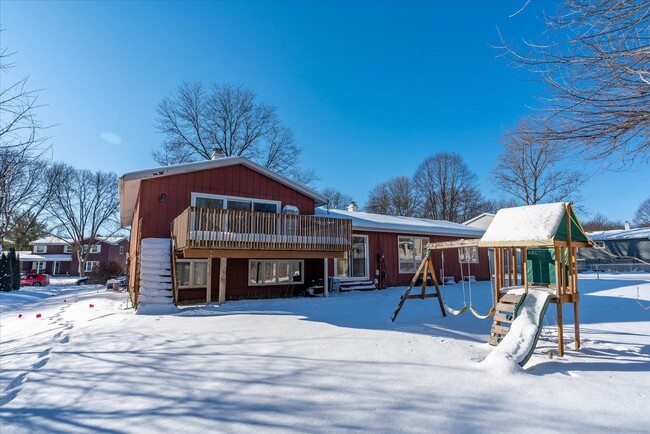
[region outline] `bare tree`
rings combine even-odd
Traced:
[[[294,141],[293,132],[279,121],[274,107],[265,104],[259,101],[253,91],[229,85],[214,85],[207,90],[201,83],[183,83],[175,94],[163,100],[158,106],[156,127],[164,136],[162,149],[153,152],[153,157],[159,164],[167,165],[211,159],[216,152],[224,156],[244,156],[278,173],[289,176],[303,183],[310,184],[315,178],[315,172],[299,168],[297,164],[301,151]]]
[[[343,193],[336,189],[331,187],[329,187],[322,190],[321,194],[328,199],[328,208],[333,209],[345,210],[348,204],[352,201],[352,197],[348,195]]]
[[[592,218],[582,223],[583,228],[588,232],[599,231],[611,230],[616,229],[621,229],[625,226],[622,221],[615,221],[610,219],[601,213],[596,213]]]
[[[79,263],[79,272],[82,277],[85,273],[85,266],[91,246],[97,243],[99,234],[102,230],[114,232],[118,229],[117,214],[119,203],[117,189],[117,174],[99,171],[95,172],[82,169],[76,169],[58,162],[49,171],[47,176],[57,176],[60,180],[60,187],[55,190],[48,207],[48,213],[52,218],[53,228],[59,234],[71,239],[73,252],[77,256]]]
[[[564,167],[565,147],[562,143],[546,139],[542,135],[538,134],[532,121],[528,120],[521,122],[515,129],[507,132],[502,139],[504,148],[498,159],[497,165],[493,172],[493,181],[495,185],[524,205],[530,205],[545,202],[552,202],[570,200],[577,201],[579,190],[587,179],[581,172]]]
[[[552,128],[541,131],[547,139],[560,142],[586,157],[606,164],[611,168],[625,167],[636,162],[647,164],[650,159],[650,31],[650,3],[646,0],[566,0],[553,16],[546,18],[546,31],[533,41],[528,41],[521,45],[514,45],[502,39],[502,50],[515,66],[529,69],[545,83],[551,94],[544,97],[545,107],[553,121]]]
[[[391,199],[387,181],[374,186],[368,194],[368,200],[365,207],[365,210],[370,213],[389,215],[391,214]]]
[[[634,217],[634,221],[637,226],[644,227],[650,227],[650,196],[648,199],[644,200],[636,211]]]
[[[29,214],[35,221],[38,217],[49,197],[50,186],[43,184],[42,174],[48,163],[41,157],[46,150],[45,142],[46,138],[41,134],[45,127],[36,119],[37,100],[38,96],[36,92],[27,90],[27,77],[16,82],[0,87],[0,243],[2,243],[7,233],[11,231],[17,221],[24,220]],[[6,48],[0,48],[0,77],[4,76],[13,65],[10,60],[11,55]],[[0,85],[4,85],[8,80],[0,78]]]
[[[413,183],[407,176],[399,176],[377,185],[370,191],[366,211],[373,213],[409,217],[416,216],[419,206]]]
[[[12,231],[17,223],[29,226],[34,225],[39,219],[54,191],[58,186],[58,177],[45,177],[49,164],[42,158],[35,156],[24,149],[10,148],[0,148],[0,193],[0,242],[3,242],[5,236]]]
[[[447,220],[455,222],[462,222],[480,213],[482,208],[481,204],[485,202],[477,187],[477,177],[468,167],[457,153],[440,152],[427,158],[420,164],[414,177],[415,188],[422,201],[422,208],[421,215],[425,218]]]

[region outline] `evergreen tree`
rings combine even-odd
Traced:
[[[8,268],[8,258],[6,253],[0,253],[0,290],[7,291],[11,290],[11,285],[9,277]]]
[[[10,274],[11,278],[11,289],[16,290],[20,290],[20,264],[19,257],[16,253],[16,251],[13,247],[9,251],[9,262],[11,265],[11,270]]]

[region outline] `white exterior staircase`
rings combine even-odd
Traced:
[[[174,306],[172,283],[171,258],[171,240],[168,238],[147,238],[141,240],[140,265],[139,294],[138,299],[138,311],[150,312],[173,310]]]

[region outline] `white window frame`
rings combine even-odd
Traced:
[[[228,210],[227,204],[228,200],[239,201],[246,201],[251,202],[251,212],[254,206],[253,203],[258,203],[271,204],[276,205],[276,214],[281,213],[281,201],[268,200],[246,197],[231,196],[225,195],[210,194],[206,193],[192,192],[191,195],[191,206],[196,206],[196,198],[217,199],[224,201],[224,208]]]
[[[67,243],[64,247],[64,253],[69,254],[73,253],[72,252],[72,246],[68,244]]]
[[[32,253],[39,254],[47,253],[47,245],[35,245]]]
[[[182,285],[177,281],[175,282],[179,289],[199,289],[204,288],[208,289],[210,286],[210,275],[211,271],[210,267],[211,261],[207,259],[177,259],[176,262],[177,267],[179,263],[189,263],[189,285]],[[206,263],[206,285],[194,285],[194,263]],[[178,276],[175,277],[178,278]]]
[[[305,274],[304,260],[286,259],[249,259],[248,264],[248,286],[272,286],[293,285],[297,285],[304,284]],[[277,264],[281,262],[296,263],[301,263],[301,281],[294,281],[291,278],[289,282],[279,282],[277,272],[275,278],[275,283],[251,283],[251,263],[258,262],[262,264],[272,263],[276,263],[276,271],[277,269]]]
[[[417,261],[421,261],[422,257],[425,253],[426,245],[430,242],[430,238],[425,236],[409,236],[401,235],[397,237],[397,244],[398,274],[412,274],[416,272],[419,265]],[[416,255],[417,253],[414,247],[414,255],[412,259],[414,266],[414,271],[402,271],[401,263],[406,263],[410,260],[400,258],[400,242],[410,240],[415,244],[415,239],[422,239],[422,250],[420,253],[420,258],[418,259]]]
[[[479,264],[479,252],[477,246],[467,246],[465,247],[458,247],[458,259],[460,264]],[[469,253],[470,261],[466,260]]]
[[[352,237],[361,237],[365,238],[365,269],[366,271],[365,276],[357,277],[344,276],[337,273],[338,268],[337,265],[337,261],[341,261],[344,260],[350,262],[350,251],[346,252],[346,259],[334,259],[334,273],[335,277],[341,277],[346,279],[355,280],[368,280],[370,275],[369,264],[369,254],[368,235],[356,234],[352,233]],[[350,268],[348,265],[348,275]]]
[[[86,261],[85,265],[84,266],[84,272],[86,272],[86,273],[95,271],[95,267],[99,267],[100,265],[100,261]]]
[[[120,255],[124,254],[124,246],[119,246],[119,253]]]
[[[46,268],[46,261],[33,261],[32,265],[32,269],[39,273],[43,272]],[[36,264],[35,268],[34,265],[34,264]]]

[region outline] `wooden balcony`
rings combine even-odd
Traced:
[[[176,238],[176,250],[182,250],[185,257],[205,257],[209,256],[220,257],[302,257],[306,258],[341,257],[351,249],[351,241],[352,231],[351,220],[323,217],[228,210],[218,210],[203,208],[189,207],[172,221],[172,235]]]

